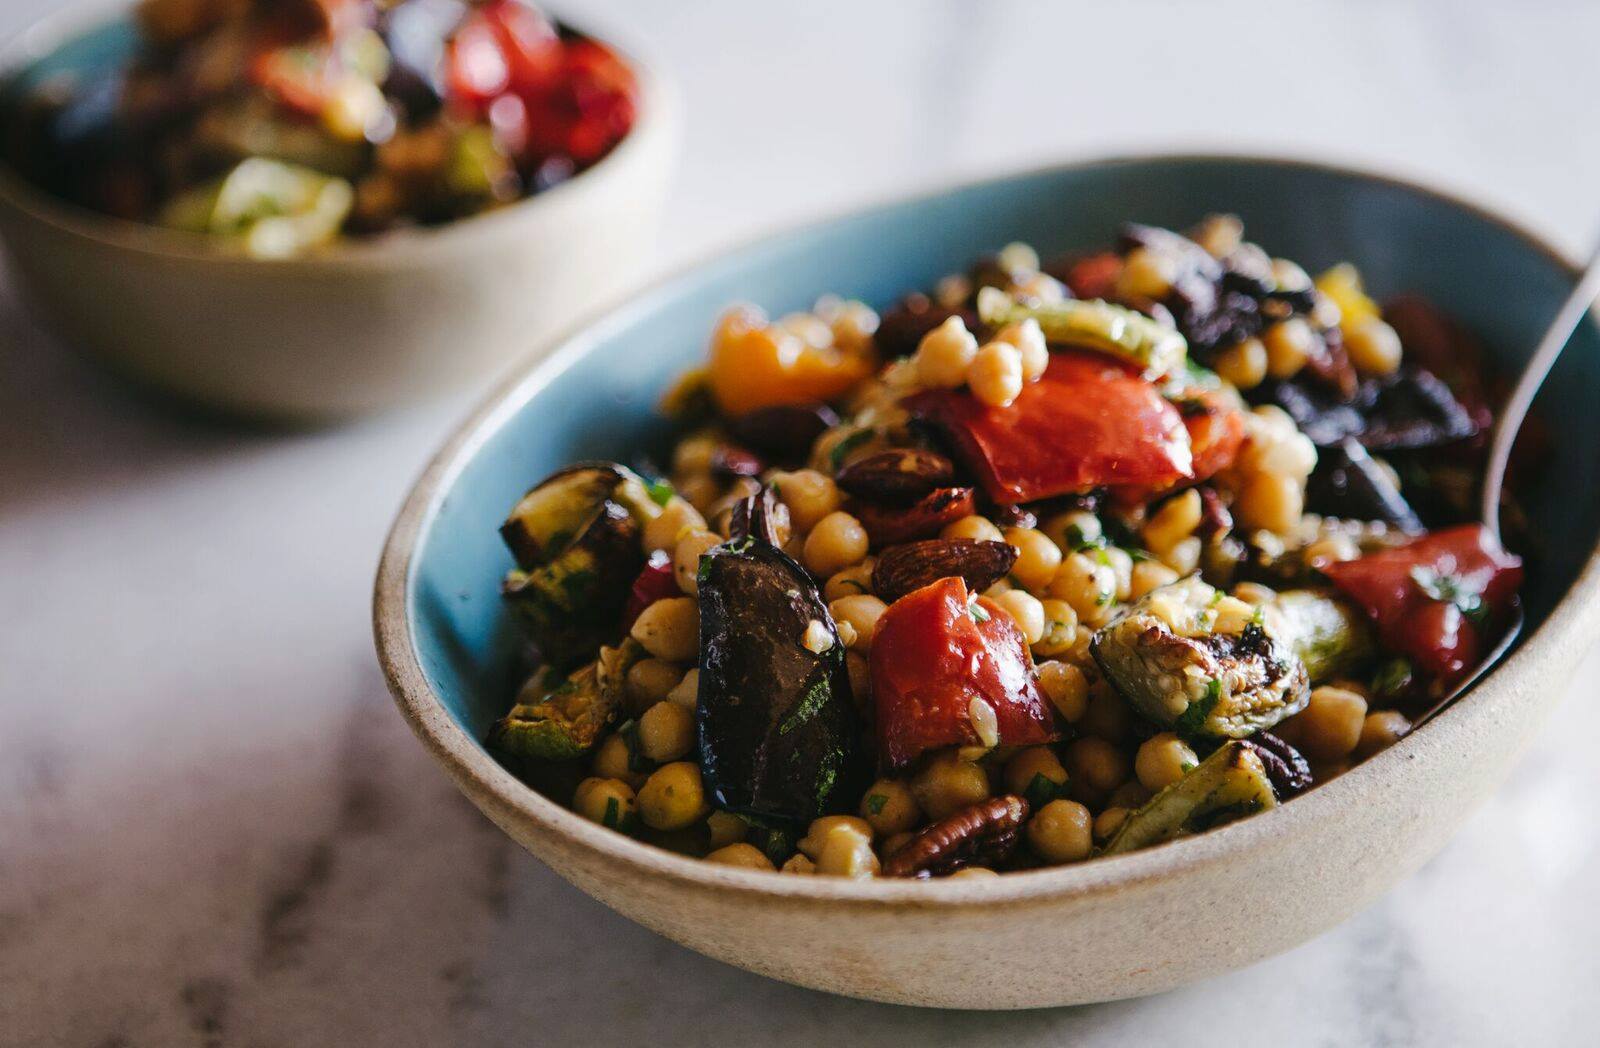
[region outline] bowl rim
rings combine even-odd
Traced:
[[[651,51],[636,35],[604,19],[595,27],[585,15],[575,20],[540,0],[558,22],[605,44],[623,58],[637,78],[639,99],[634,122],[626,135],[598,162],[564,182],[501,207],[434,226],[402,228],[361,238],[341,238],[309,254],[279,259],[258,258],[224,250],[213,237],[102,214],[56,197],[28,182],[0,156],[0,202],[55,230],[103,246],[163,259],[178,259],[237,269],[271,271],[341,270],[408,262],[435,252],[456,248],[470,237],[491,235],[602,191],[670,146],[680,122],[681,103],[678,90]],[[0,84],[81,36],[133,17],[131,0],[87,0],[46,13],[0,44]]]
[[[555,351],[521,368],[487,396],[448,437],[409,490],[385,541],[375,581],[372,615],[376,650],[391,694],[410,727],[468,797],[498,825],[530,824],[605,862],[687,889],[734,893],[774,904],[950,910],[1038,904],[1115,893],[1280,844],[1296,835],[1296,829],[1327,817],[1367,780],[1429,751],[1442,760],[1457,739],[1495,721],[1497,710],[1537,684],[1541,669],[1600,632],[1600,602],[1591,595],[1600,583],[1600,543],[1592,552],[1542,624],[1473,689],[1475,701],[1460,704],[1348,772],[1262,818],[1249,819],[1149,849],[1066,866],[1009,873],[999,878],[914,880],[784,876],[714,864],[667,851],[590,822],[518,780],[452,718],[428,682],[416,653],[408,600],[414,555],[452,484],[489,437],[555,378],[580,362],[595,344],[704,271],[806,230],[844,223],[894,206],[913,205],[972,188],[1050,174],[1133,164],[1240,163],[1317,172],[1389,185],[1440,202],[1509,232],[1576,281],[1580,269],[1566,253],[1501,210],[1452,190],[1442,190],[1374,168],[1281,154],[1152,150],[1029,166],[979,177],[948,180],[910,194],[900,193],[782,226],[713,250],[651,282],[627,303],[582,321],[548,343]],[[1598,306],[1586,315],[1594,323]]]

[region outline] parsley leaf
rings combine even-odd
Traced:
[[[869,812],[874,815],[881,814],[888,800],[887,795],[876,793],[868,795],[865,800],[866,805]]]
[[[1208,681],[1205,693],[1201,698],[1190,703],[1174,724],[1177,733],[1186,737],[1199,735],[1207,718],[1222,699],[1222,683],[1220,679],[1214,678]]]
[[[647,483],[646,489],[652,501],[662,507],[666,507],[675,494],[675,489],[669,481],[661,479]]]
[[[1437,570],[1425,565],[1416,565],[1410,569],[1410,577],[1424,595],[1435,601],[1455,606],[1463,615],[1479,626],[1487,619],[1489,609],[1483,600],[1483,589],[1462,576]]]
[[[1064,795],[1064,783],[1058,784],[1042,773],[1036,773],[1023,794],[1031,809],[1035,812],[1052,801]]]

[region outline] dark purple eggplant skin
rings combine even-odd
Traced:
[[[1425,449],[1443,446],[1476,435],[1479,427],[1443,381],[1422,368],[1406,368],[1391,376],[1363,380],[1352,400],[1344,401],[1325,387],[1297,378],[1264,383],[1251,391],[1250,398],[1254,403],[1273,403],[1283,408],[1295,421],[1302,432],[1320,447],[1332,447],[1353,436],[1368,451],[1380,452]]]
[[[738,442],[782,466],[793,466],[804,462],[817,438],[840,422],[838,414],[828,405],[821,403],[778,405],[756,410],[730,419],[727,424],[730,435]]]
[[[862,745],[862,733],[835,624],[810,577],[798,563],[771,544],[746,534],[711,550],[702,558],[698,579],[700,606],[700,669],[696,719],[702,777],[716,807],[770,825],[801,826],[820,815],[848,810],[870,780],[871,758]],[[812,621],[820,623],[834,642],[819,654],[802,643]]]
[[[1363,520],[1381,520],[1406,532],[1421,532],[1424,528],[1422,521],[1400,491],[1356,439],[1347,437],[1341,444],[1320,449],[1316,468],[1306,484],[1306,510],[1326,516]]]

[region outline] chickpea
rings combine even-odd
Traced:
[[[997,872],[987,867],[973,866],[967,866],[949,875],[949,879],[984,879],[999,877]]]
[[[921,821],[921,813],[911,789],[902,781],[891,779],[879,779],[864,795],[860,809],[860,815],[878,835],[888,837],[911,830]]]
[[[672,471],[676,474],[694,475],[708,473],[714,458],[722,443],[718,437],[710,433],[701,432],[689,435],[678,442],[673,452]]]
[[[852,352],[863,352],[879,325],[880,319],[876,311],[860,301],[851,300],[843,303],[825,319],[831,325],[834,343],[845,350]]]
[[[1127,254],[1115,285],[1116,297],[1124,299],[1146,299],[1158,301],[1166,297],[1171,291],[1173,281],[1177,278],[1177,266],[1175,260],[1163,252],[1146,247],[1136,247]]]
[[[867,554],[869,540],[865,529],[855,517],[841,511],[834,511],[818,521],[807,537],[803,549],[804,563],[817,577],[826,578],[843,569],[860,563]]]
[[[886,859],[892,856],[910,842],[914,835],[912,832],[906,831],[889,836],[881,842],[879,849],[881,856]]]
[[[961,316],[951,316],[921,339],[914,357],[917,375],[920,382],[924,387],[945,388],[959,387],[967,381],[968,370],[978,352],[978,340],[968,331]]]
[[[1067,769],[1074,796],[1093,801],[1108,795],[1128,778],[1130,769],[1128,758],[1120,748],[1105,739],[1089,736],[1073,740],[1066,748],[1064,763]]]
[[[1049,364],[1049,355],[1046,340],[1037,321],[1030,317],[1019,323],[1008,325],[997,333],[995,340],[1011,344],[1019,350],[1021,357],[1023,377],[1025,381],[1034,381],[1043,374]]]
[[[676,662],[686,662],[692,660],[698,652],[699,615],[697,602],[689,597],[659,599],[646,607],[632,627],[630,635],[655,657]]]
[[[1128,599],[1131,589],[1132,568],[1134,563],[1132,555],[1125,549],[1110,545],[1100,551],[1104,561],[1112,570],[1115,581],[1116,600],[1121,601]]]
[[[1048,596],[1068,601],[1083,624],[1098,625],[1106,619],[1115,600],[1116,581],[1113,569],[1084,553],[1076,552],[1065,556],[1048,587]]]
[[[635,790],[641,789],[647,779],[647,771],[634,769],[637,761],[627,738],[619,733],[613,733],[605,738],[596,749],[591,761],[591,771],[596,777],[623,781]]]
[[[1285,291],[1302,291],[1312,287],[1311,278],[1301,266],[1291,260],[1283,258],[1272,258],[1270,269],[1272,277],[1278,289]]]
[[[1010,574],[1025,590],[1042,592],[1051,582],[1063,561],[1062,550],[1047,536],[1036,529],[1012,527],[1003,532],[1004,540],[1019,552]]]
[[[1032,647],[1036,655],[1051,657],[1061,655],[1070,650],[1076,640],[1077,628],[1077,616],[1070,604],[1060,599],[1050,598],[1041,602],[1043,617],[1043,630],[1039,639],[1033,642]]]
[[[698,706],[698,684],[699,672],[698,668],[690,668],[683,676],[681,681],[664,697],[669,701],[686,708],[692,712]]]
[[[823,590],[823,598],[830,603],[848,596],[867,594],[872,592],[871,578],[875,563],[874,558],[869,557],[856,564],[839,571],[828,578]]]
[[[1215,359],[1215,368],[1220,376],[1240,390],[1249,390],[1260,384],[1268,374],[1269,362],[1268,351],[1262,341],[1256,338],[1248,338],[1222,350]]]
[[[1040,530],[1064,552],[1100,544],[1104,537],[1103,526],[1098,517],[1086,510],[1072,510],[1057,515],[1046,521]]]
[[[1086,676],[1078,666],[1066,661],[1049,661],[1038,665],[1040,686],[1060,716],[1069,723],[1075,723],[1082,719],[1087,710],[1089,684]]]
[[[1163,563],[1181,576],[1192,574],[1198,569],[1200,556],[1203,549],[1202,540],[1197,536],[1191,536],[1176,544],[1162,556]]]
[[[1258,473],[1249,477],[1233,506],[1233,513],[1240,526],[1246,530],[1260,529],[1282,535],[1290,533],[1299,522],[1303,514],[1304,494],[1302,484],[1292,477],[1270,473]]]
[[[1130,778],[1115,790],[1111,794],[1107,800],[1107,806],[1114,807],[1121,807],[1131,811],[1143,806],[1153,796],[1153,792],[1148,789],[1135,778]]]
[[[698,591],[697,580],[701,555],[723,542],[722,536],[708,530],[701,528],[691,530],[681,535],[674,549],[673,558],[674,577],[680,590],[687,594],[696,595]]]
[[[684,671],[674,663],[655,658],[644,658],[630,666],[625,677],[624,689],[628,711],[633,714],[641,713],[665,698],[677,687],[684,677]]]
[[[1021,749],[1006,762],[1003,772],[1003,780],[1008,791],[1014,794],[1027,795],[1036,779],[1041,776],[1057,787],[1064,785],[1068,778],[1067,772],[1054,752],[1048,746],[1033,746]]]
[[[793,472],[773,474],[772,481],[777,487],[779,498],[788,509],[792,526],[796,534],[808,532],[822,519],[839,508],[842,502],[842,495],[832,479],[814,470],[802,469]]]
[[[858,707],[864,711],[870,708],[872,690],[870,664],[867,658],[855,650],[846,653],[846,667],[854,700]]]
[[[1400,711],[1386,710],[1369,713],[1364,719],[1355,753],[1356,759],[1365,759],[1392,745],[1410,731],[1411,723]]]
[[[699,766],[695,762],[680,761],[663,766],[651,774],[638,793],[637,801],[640,818],[650,828],[667,831],[683,829],[704,818],[708,811]]]
[[[635,790],[624,781],[614,778],[589,777],[581,781],[576,790],[573,802],[574,810],[588,820],[608,827],[626,832],[632,827],[635,811]]]
[[[1369,319],[1345,331],[1345,345],[1351,361],[1359,372],[1371,375],[1390,375],[1398,369],[1402,356],[1402,344],[1394,328],[1380,319]]]
[[[658,515],[646,523],[643,530],[643,543],[647,550],[674,550],[680,535],[687,530],[698,530],[706,528],[706,520],[689,502],[675,494]]]
[[[1191,488],[1166,500],[1147,521],[1142,530],[1142,537],[1147,548],[1158,554],[1166,552],[1194,533],[1201,523],[1203,510],[1201,497],[1198,490]]]
[[[977,541],[1003,541],[1003,534],[997,526],[983,516],[966,516],[947,525],[940,531],[940,537],[946,539],[969,539]]]
[[[980,348],[968,369],[967,382],[973,395],[984,404],[995,407],[1005,407],[1012,403],[1022,391],[1024,380],[1022,356],[1018,348],[1007,343],[997,341],[988,343]]]
[[[995,603],[1012,618],[1029,646],[1036,644],[1043,638],[1046,622],[1043,606],[1038,599],[1021,590],[1013,590],[995,598]]]
[[[639,719],[638,734],[640,748],[646,757],[659,763],[667,763],[686,756],[694,746],[694,713],[684,706],[663,700],[648,708]]]
[[[734,843],[714,850],[705,856],[705,861],[741,868],[771,871],[775,868],[772,862],[758,847],[745,843]]]
[[[813,860],[798,852],[785,861],[779,872],[794,874],[809,875],[816,873],[816,867]]]
[[[990,797],[990,785],[984,770],[976,764],[952,754],[946,754],[933,759],[913,778],[911,787],[920,807],[929,820],[936,821]]]
[[[1212,631],[1217,634],[1226,635],[1240,635],[1246,627],[1256,620],[1259,612],[1257,607],[1231,596],[1221,596],[1210,610],[1214,616]]]
[[[1215,258],[1222,259],[1234,253],[1242,243],[1244,230],[1242,221],[1233,214],[1213,214],[1207,216],[1190,237]]]
[[[749,824],[739,817],[725,811],[712,811],[706,821],[708,831],[710,848],[717,849],[742,841],[748,836]]]
[[[1313,761],[1336,761],[1351,754],[1359,743],[1367,713],[1367,702],[1362,696],[1352,691],[1330,686],[1314,688],[1304,710],[1295,717],[1300,739],[1299,748]]]
[[[995,257],[995,264],[1014,280],[1039,271],[1041,263],[1038,253],[1031,245],[1020,241],[1013,241],[1002,247]]]
[[[864,594],[840,598],[829,605],[830,613],[841,626],[848,623],[855,636],[855,643],[848,646],[862,650],[869,649],[879,621],[888,607],[882,600],[874,596]]]
[[[840,815],[831,815],[817,818],[810,823],[806,835],[797,842],[798,850],[815,860],[819,857],[823,845],[828,836],[836,830],[843,829],[855,834],[870,842],[874,834],[873,827],[866,819],[854,816]]]
[[[1104,842],[1110,839],[1119,830],[1129,814],[1129,809],[1121,807],[1108,807],[1095,817],[1092,828],[1093,839],[1097,842]]]
[[[1170,732],[1163,732],[1148,739],[1139,747],[1134,762],[1135,772],[1141,784],[1151,791],[1157,791],[1177,781],[1198,763],[1198,757],[1190,746],[1175,734]]]
[[[1026,836],[1031,849],[1044,861],[1051,864],[1063,864],[1081,861],[1089,856],[1093,850],[1092,821],[1088,808],[1076,801],[1057,799],[1043,806],[1027,823]]]
[[[1103,679],[1090,686],[1085,713],[1079,725],[1083,733],[1114,742],[1123,742],[1131,738],[1134,720],[1132,712],[1125,700]]]
[[[1263,338],[1267,359],[1267,371],[1272,377],[1283,379],[1292,377],[1302,369],[1317,349],[1318,336],[1303,318],[1295,317],[1270,326],[1264,333]]]
[[[1129,599],[1137,600],[1155,589],[1178,581],[1180,577],[1176,571],[1159,561],[1144,560],[1135,563],[1131,568]]]
[[[722,494],[723,486],[719,481],[707,474],[698,474],[679,481],[676,485],[681,496],[699,513],[705,514]]]
[[[870,837],[865,837],[849,828],[838,826],[829,831],[823,840],[815,861],[815,873],[823,875],[843,876],[860,879],[869,878],[878,873],[880,866],[878,858],[872,848]]]

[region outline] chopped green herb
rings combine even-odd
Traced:
[[[778,727],[778,735],[784,735],[802,726],[822,710],[829,700],[831,692],[827,678],[823,676],[813,684],[800,701]]]
[[[1032,810],[1037,811],[1044,806],[1064,795],[1065,784],[1055,782],[1042,773],[1036,773],[1025,790],[1024,795]]]
[[[602,821],[602,825],[612,829],[620,829],[621,813],[620,803],[616,797],[607,797],[606,806]]]
[[[1109,552],[1105,549],[1103,539],[1099,546],[1095,547],[1094,558],[1096,562],[1104,566],[1111,567],[1112,564]]]
[[[830,465],[836,472],[843,464],[845,457],[856,448],[872,438],[874,434],[871,429],[862,429],[851,433],[838,441],[831,450],[829,456]]]
[[[1460,575],[1438,571],[1425,565],[1411,567],[1410,576],[1422,592],[1432,600],[1455,606],[1463,615],[1476,624],[1481,625],[1487,618],[1489,610],[1483,600],[1482,586],[1476,586]]]
[[[667,506],[676,493],[672,484],[663,478],[649,482],[646,486],[649,497],[658,505],[662,507]]]
[[[1394,658],[1381,665],[1374,675],[1372,686],[1376,693],[1386,696],[1396,696],[1406,691],[1411,687],[1414,676],[1412,665],[1406,658]]]
[[[988,612],[974,601],[968,603],[968,613],[975,622],[985,622],[989,621],[991,617]]]
[[[1098,534],[1091,537],[1084,531],[1080,525],[1073,523],[1066,528],[1064,535],[1068,545],[1073,551],[1081,552],[1093,549],[1103,548],[1107,541],[1103,534]]]
[[[1193,736],[1202,734],[1201,730],[1207,718],[1221,700],[1223,687],[1220,679],[1213,678],[1207,682],[1205,694],[1198,700],[1191,703],[1178,718],[1174,725],[1177,733],[1183,736]]]
[[[868,810],[871,814],[876,815],[881,814],[888,800],[887,795],[876,793],[868,795],[865,801]]]

